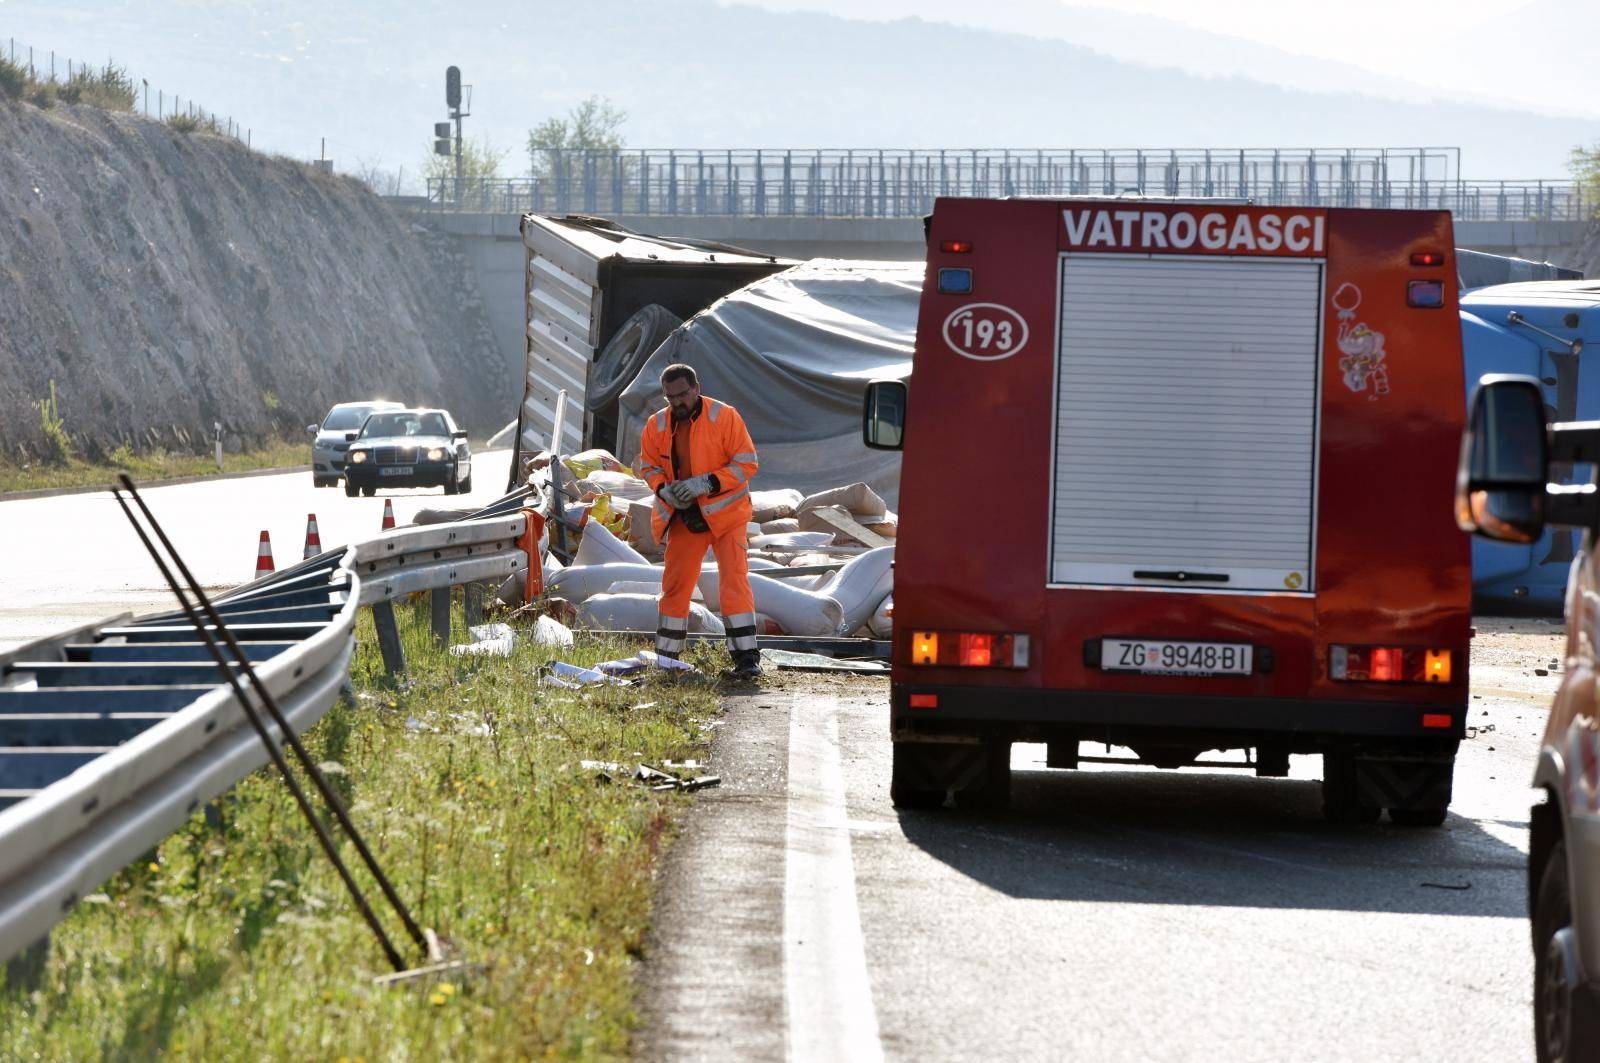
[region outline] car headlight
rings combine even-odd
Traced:
[[[360,464],[366,462],[368,458],[368,452],[359,450],[349,452],[348,459],[352,464]]]
[[[445,459],[446,455],[446,451],[444,448],[436,447],[428,450],[427,455],[428,460],[433,461],[441,461]]]

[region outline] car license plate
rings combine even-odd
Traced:
[[[389,466],[380,469],[380,476],[394,476],[411,475],[413,472],[413,467],[409,466]]]
[[[1101,670],[1135,672],[1143,674],[1208,676],[1217,675],[1250,675],[1253,667],[1253,647],[1248,644],[1147,639],[1104,638],[1101,645]]]

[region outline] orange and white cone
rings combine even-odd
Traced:
[[[255,571],[255,579],[275,572],[275,567],[268,532],[264,529],[260,534]]]
[[[321,553],[322,549],[316,515],[312,512],[308,517],[303,555],[303,559],[309,559]]]
[[[392,506],[392,500],[386,499],[382,518],[381,531],[386,531],[396,527],[396,523],[394,513]]]

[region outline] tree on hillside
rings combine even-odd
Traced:
[[[1581,145],[1573,148],[1569,156],[1568,166],[1572,176],[1583,192],[1585,199],[1590,205],[1590,214],[1600,215],[1600,140],[1588,148]]]
[[[550,117],[529,131],[527,145],[531,176],[542,185],[544,195],[576,194],[584,175],[585,152],[619,152],[624,145],[621,129],[627,118],[627,113],[603,96],[591,95],[572,108],[565,117]],[[632,169],[625,160],[615,163],[607,157],[597,160],[590,156],[594,179],[600,196],[609,197],[616,174],[620,170],[624,181]]]
[[[469,194],[473,183],[482,179],[493,179],[501,176],[500,167],[507,153],[505,149],[496,148],[488,138],[465,137],[462,146],[462,176]],[[422,169],[424,177],[431,182],[443,180],[447,189],[456,174],[454,156],[437,155],[432,152],[430,140],[429,153],[425,156]],[[434,183],[433,187],[436,192],[439,185]]]

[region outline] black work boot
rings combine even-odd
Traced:
[[[759,650],[732,650],[733,664],[732,673],[736,678],[745,679],[755,679],[761,676],[761,660]]]

